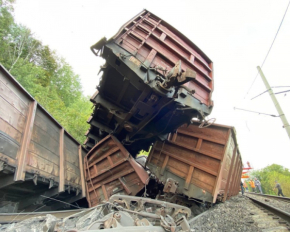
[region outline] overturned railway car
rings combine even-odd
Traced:
[[[71,203],[85,197],[85,184],[83,168],[83,159],[87,152],[25,89],[12,77],[4,67],[0,65],[0,195],[1,199],[0,206],[0,212],[7,212],[28,211],[33,210],[41,204],[43,210],[52,210],[67,206],[51,199],[52,198],[66,202]]]
[[[115,135],[134,157],[138,151],[143,149],[147,150],[151,144],[158,138],[164,140],[168,134],[185,123],[189,123],[192,118],[197,118],[202,121],[211,112],[213,105],[211,98],[213,90],[213,63],[199,48],[181,33],[163,20],[145,9],[122,26],[115,36],[108,40],[104,38],[91,47],[94,54],[105,59],[106,63],[101,68],[102,75],[97,92],[90,98],[95,107],[92,115],[87,122],[92,126],[86,134],[87,138],[84,144],[88,150],[109,134]]]
[[[190,126],[184,125],[178,128],[175,132],[170,134],[168,140],[163,141],[157,141],[152,148],[147,160],[146,164],[150,170],[158,179],[164,183],[164,192],[175,195],[175,194],[197,199],[208,202],[224,201],[230,197],[238,194],[240,187],[242,168],[242,160],[237,142],[235,129],[229,126],[214,124],[206,128],[199,128],[200,122],[194,122]]]
[[[143,167],[135,161],[135,160],[118,140],[113,135],[108,135],[93,148],[89,151],[84,160],[85,170],[85,177],[87,189],[87,199],[90,207],[100,204],[105,200],[109,200],[110,197],[115,194],[130,195],[135,196],[148,184],[149,176]]]

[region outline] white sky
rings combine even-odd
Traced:
[[[232,108],[237,107],[277,115],[278,115],[268,93],[254,100],[249,99],[266,90],[259,75],[246,99],[244,97],[257,73],[256,66],[261,65],[278,28],[286,8],[288,1],[284,0],[269,1],[265,0],[223,1],[135,1],[98,1],[30,0],[22,1],[18,0],[15,6],[15,19],[30,28],[41,41],[53,49],[71,65],[76,73],[80,75],[84,93],[91,96],[95,91],[98,80],[97,72],[104,60],[93,55],[89,48],[105,35],[108,39],[114,35],[122,25],[145,8],[152,12],[172,25],[184,34],[206,53],[214,61],[214,71],[215,87],[213,98],[215,105],[211,116],[217,119],[217,123],[235,126],[244,163],[248,161],[257,169],[261,168],[274,163],[290,168],[290,141],[280,119],[236,110]],[[263,68],[264,73],[271,86],[290,86],[290,9],[289,9],[272,50]],[[290,91],[285,97],[284,94],[276,95],[284,111],[290,122]],[[275,93],[289,88],[284,88],[274,89]]]

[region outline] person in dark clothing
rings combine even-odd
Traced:
[[[240,184],[242,195],[244,195],[244,190],[243,183],[242,180]]]
[[[275,181],[276,185],[274,189],[273,190],[276,188],[278,189],[278,196],[282,195],[284,197],[281,186],[278,182],[279,181]]]

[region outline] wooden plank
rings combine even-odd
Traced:
[[[83,146],[79,145],[79,164],[81,179],[82,195],[84,198],[86,195],[85,181],[84,174],[83,164],[82,151],[82,147]]]
[[[59,192],[64,192],[65,190],[65,184],[64,167],[64,130],[65,129],[61,128],[60,133],[59,151],[60,160],[59,171]]]
[[[24,181],[25,179],[25,175],[26,159],[28,147],[31,139],[32,131],[35,117],[37,105],[37,103],[35,100],[31,102],[29,106],[29,111],[27,116],[27,120],[23,136],[22,142],[20,147],[19,152],[17,155],[18,164],[17,166],[17,170],[15,173],[14,181]]]
[[[190,166],[188,174],[186,178],[186,179],[184,187],[187,191],[188,190],[191,180],[194,168],[193,166]]]

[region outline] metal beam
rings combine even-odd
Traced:
[[[14,180],[16,181],[20,181],[20,180],[24,181],[25,179],[26,158],[27,154],[28,148],[31,138],[33,127],[36,111],[37,106],[37,102],[35,100],[30,103],[29,110],[27,116],[27,120],[23,136],[22,142],[20,147],[19,152],[17,155],[18,164],[17,165],[17,171],[16,169]]]
[[[83,198],[84,197],[86,196],[85,180],[84,175],[83,162],[82,151],[82,147],[83,146],[79,145],[79,163],[81,178],[82,193],[81,193]]]
[[[64,192],[65,190],[65,185],[64,168],[64,163],[65,165],[64,158],[64,130],[65,129],[61,128],[60,133],[59,150],[60,163],[59,166],[59,192]]]
[[[4,177],[1,178],[0,186],[0,190],[2,188],[6,188],[4,187],[11,185],[15,183],[14,179],[14,175],[12,174],[13,175],[8,175]]]

